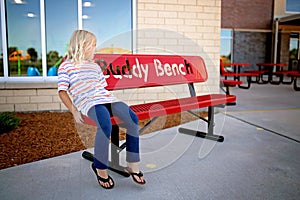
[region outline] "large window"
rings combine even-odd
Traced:
[[[46,31],[46,41],[47,63],[47,76],[57,76],[57,68],[61,62],[63,57],[66,53],[69,40],[72,33],[78,26],[77,20],[78,18],[77,12],[78,10],[78,5],[77,0],[45,0],[45,17],[46,25],[45,23]]]
[[[232,30],[230,30],[222,29],[221,32],[220,51],[220,57],[223,61],[224,62],[231,62],[232,58]]]
[[[41,47],[41,37],[40,14],[40,5],[39,0],[17,1],[10,0],[6,0],[7,31],[8,59],[9,63],[8,70],[10,76],[21,76],[32,75],[39,76],[42,72]]]
[[[84,1],[82,5],[83,7],[82,11],[83,21],[83,28],[92,32],[96,34],[98,46],[97,51],[105,53],[117,53],[130,52],[132,49],[132,40],[131,36],[132,22],[132,4],[131,0],[109,0],[111,1],[103,0],[97,0],[92,1]]]
[[[132,52],[132,24],[133,18],[132,5],[135,0],[109,0],[111,1],[103,0],[0,0],[2,8],[0,13],[2,30],[0,28],[0,82],[4,80],[9,81],[50,81],[55,80],[57,75],[57,68],[65,55],[70,37],[73,31],[77,29],[85,29],[94,33],[97,37],[98,41],[97,51],[104,53],[127,53]]]
[[[0,25],[0,77],[3,77],[4,75],[3,60],[3,50],[2,45],[3,47],[2,38],[2,28]],[[0,15],[0,22],[2,22],[2,18]]]

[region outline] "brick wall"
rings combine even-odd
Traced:
[[[271,57],[272,51],[271,47],[272,37],[272,33],[268,32],[255,32],[239,31],[235,31],[234,33],[233,50],[233,61],[236,62],[246,62],[251,64],[251,67],[248,69],[256,69],[256,63],[272,62],[271,61]]]
[[[62,104],[57,94],[57,89],[55,88],[48,89],[44,88],[39,89],[35,88],[36,89],[0,89],[0,112],[9,111],[23,112],[28,111],[50,111],[48,110],[54,111],[65,110],[65,108]]]
[[[137,13],[138,17],[137,22],[137,33],[138,37],[137,46],[138,47],[137,52],[142,53],[171,53],[195,55],[199,55],[203,57],[207,66],[209,79],[207,84],[196,84],[196,93],[219,92],[219,69],[220,41],[221,0],[138,0],[138,9]],[[183,87],[182,89],[178,89],[178,91],[188,91]]]
[[[207,84],[197,84],[196,89],[197,93],[219,92],[219,63],[220,40],[221,0],[137,0],[137,36],[136,53],[163,53],[168,54],[173,53],[189,55],[199,55],[203,57],[206,63],[208,70],[209,79]],[[61,103],[57,95],[56,84],[24,84],[6,84],[0,87],[0,112],[7,111],[25,111],[66,110],[65,106]],[[119,98],[130,104],[140,103],[154,101],[160,99],[167,99],[190,95],[186,85],[175,86],[161,87],[146,89],[148,88],[114,91],[114,94]]]
[[[256,63],[267,62],[272,62],[271,58],[272,56],[272,33],[273,13],[273,9],[274,1],[272,0],[226,0],[222,0],[222,6],[221,27],[225,29],[226,28],[233,30],[233,62],[246,62],[251,64],[251,68],[250,66],[249,69],[256,69]]]
[[[271,29],[272,25],[273,15],[273,8],[274,0],[222,0],[222,28],[233,28],[256,29]]]
[[[279,44],[280,44],[279,48],[280,50],[278,60],[282,63],[289,63],[289,44],[290,36],[290,32],[281,32],[279,37],[280,41]]]

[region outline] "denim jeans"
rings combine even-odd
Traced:
[[[122,127],[126,128],[126,162],[140,162],[139,147],[139,140],[138,119],[137,115],[130,109],[128,105],[123,102],[116,102],[109,104],[99,104],[92,107],[88,112],[88,116],[96,122],[97,126],[97,131],[94,143],[94,164],[96,168],[101,169],[107,169],[108,167],[109,145],[110,141],[110,137],[112,129],[112,124],[110,118],[112,116],[116,116],[124,122],[124,126],[122,123]]]

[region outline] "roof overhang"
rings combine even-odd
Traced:
[[[284,25],[296,25],[300,26],[300,14],[296,14],[292,15],[284,17],[278,19],[280,26],[281,24]]]
[[[290,31],[300,31],[300,14],[294,14],[292,15],[280,18],[277,19],[279,25],[279,29],[281,30]]]

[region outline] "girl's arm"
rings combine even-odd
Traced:
[[[82,117],[81,112],[77,110],[77,109],[73,104],[73,103],[70,98],[67,92],[68,91],[60,90],[59,92],[59,96],[62,101],[64,104],[69,110],[73,115],[74,118],[77,123],[83,123],[84,121]]]

